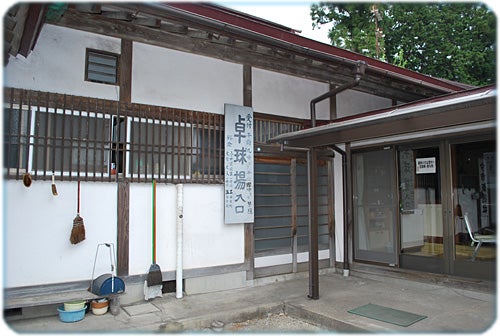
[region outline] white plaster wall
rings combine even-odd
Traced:
[[[117,194],[116,183],[81,182],[81,211],[86,231],[86,240],[73,246],[69,240],[77,205],[77,182],[56,182],[58,196],[52,196],[50,182],[34,181],[30,188],[26,188],[21,181],[8,181],[4,183],[3,235],[4,249],[4,287],[15,287],[83,280],[90,280],[98,243],[112,242],[116,250],[117,225]],[[184,185],[184,269],[188,269],[240,263],[244,262],[244,229],[242,224],[225,225],[223,215],[223,185]],[[129,266],[131,275],[147,273],[152,262],[152,184],[130,184],[129,240],[130,255]],[[176,185],[157,184],[157,263],[163,271],[171,271],[176,269]],[[101,246],[96,265],[95,277],[110,272],[109,250]]]
[[[224,185],[184,185],[184,265],[186,269],[219,265],[240,263],[244,262],[244,224],[232,224],[228,225],[224,224]]]
[[[329,86],[328,84],[260,69],[252,68],[252,102],[254,110],[258,112],[305,119],[310,119],[310,101],[315,98],[329,91]],[[316,104],[316,119],[329,119],[329,100],[325,100]]]
[[[239,263],[244,262],[244,234],[243,225],[225,225],[223,215],[223,186],[219,185],[208,186],[200,185],[184,185],[183,259],[184,269],[198,268]],[[130,191],[130,202],[131,206],[130,217],[130,274],[143,274],[147,272],[152,261],[152,186],[147,184],[131,184]],[[176,206],[177,199],[175,185],[157,184],[157,263],[163,271],[172,271],[176,269]]]
[[[131,183],[129,194],[130,198],[129,225],[129,271],[130,275],[147,273],[152,262],[152,184],[144,183]],[[157,258],[156,262],[160,267],[162,271],[175,270],[175,235],[176,231],[175,220],[175,205],[176,203],[175,186],[158,183],[156,187],[156,213],[157,239],[156,243],[157,247]]]
[[[4,287],[15,287],[91,279],[93,265],[98,243],[108,242],[116,244],[117,231],[116,206],[116,188],[114,184],[87,182],[81,182],[81,212],[86,232],[86,240],[73,246],[69,240],[73,224],[77,211],[77,182],[56,182],[58,196],[52,195],[50,182],[34,181],[30,187],[26,188],[21,181],[8,180],[3,182],[3,219]],[[109,250],[101,247],[96,265],[96,275],[110,272]]]
[[[390,99],[377,96],[353,90],[345,90],[347,91],[340,92],[337,96],[337,118],[339,118],[379,109],[390,107],[392,106],[392,100]]]
[[[223,114],[224,103],[243,105],[243,67],[239,64],[231,63],[212,58],[187,53],[140,43],[134,42],[133,46],[132,102],[149,104]]]
[[[52,92],[116,100],[119,95],[119,88],[115,86],[85,81],[85,61],[86,47],[120,54],[121,44],[119,39],[46,24],[44,24],[34,49],[26,58],[20,55],[14,58],[10,56],[9,63],[4,69],[4,86]]]

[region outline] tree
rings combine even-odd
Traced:
[[[311,7],[311,16],[313,20],[313,26],[318,27],[323,24],[331,22],[334,24],[332,29],[328,33],[332,45],[359,53],[369,57],[384,59],[383,45],[384,43],[382,36],[383,24],[382,18],[385,5],[381,4],[377,5],[366,3],[343,3],[337,4],[328,3],[313,4]]]
[[[314,27],[331,21],[334,25],[328,34],[333,45],[374,57],[422,73],[436,77],[479,86],[494,83],[496,79],[496,18],[493,12],[482,3],[443,3],[431,2],[429,3],[406,3],[378,4],[378,11],[381,20],[377,20],[369,3],[346,4],[320,3],[311,6],[311,15]],[[379,35],[379,55],[373,52],[376,48],[375,39],[375,23],[384,33]]]

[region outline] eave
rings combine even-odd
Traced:
[[[491,86],[464,92],[452,94],[398,106],[392,108],[374,111],[335,121],[326,125],[280,135],[269,141],[273,143],[279,143],[295,147],[304,147],[313,148],[364,140],[379,138],[415,132],[427,131],[447,127],[453,127],[488,121],[494,122],[496,118],[496,87]]]

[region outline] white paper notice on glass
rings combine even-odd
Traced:
[[[431,157],[427,158],[417,158],[416,161],[416,174],[423,174],[436,173],[436,158],[434,157]]]
[[[224,108],[225,118],[225,188],[224,192],[225,202],[225,224],[250,223],[254,223],[254,161],[253,120],[253,109],[249,107],[229,104],[225,104]]]

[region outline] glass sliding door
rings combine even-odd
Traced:
[[[359,260],[393,265],[397,264],[397,242],[395,233],[397,208],[395,200],[395,171],[394,152],[391,148],[382,150],[359,153],[353,153],[352,157],[353,173],[353,196],[354,224],[354,259]]]
[[[496,253],[497,201],[496,178],[496,146],[494,141],[482,141],[465,143],[451,145],[453,212],[454,264],[455,274],[484,278],[491,278],[495,275]],[[483,242],[478,247],[480,238]]]
[[[441,196],[440,150],[438,146],[422,148],[399,148],[398,153],[400,203],[400,224],[401,254],[400,259],[401,267],[440,273],[444,273],[444,256],[443,207]]]

